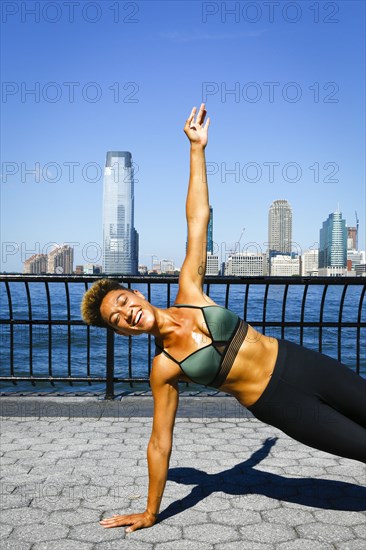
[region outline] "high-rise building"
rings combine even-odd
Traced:
[[[273,202],[270,207],[268,217],[268,262],[269,274],[271,274],[271,268],[272,264],[271,259],[277,255],[290,255],[292,250],[292,208],[288,201],[283,199],[280,199]]]
[[[354,270],[356,266],[364,263],[364,253],[365,252],[352,249],[351,250],[347,250],[347,263],[351,262],[351,269]]]
[[[213,209],[211,205],[209,207],[210,215],[208,227],[207,238],[207,253],[212,254],[213,254]]]
[[[276,200],[270,205],[268,220],[268,247],[270,252],[281,254],[291,254],[292,236],[292,208],[287,200],[279,199],[281,200]]]
[[[47,263],[47,272],[53,274],[69,274],[73,273],[74,249],[68,245],[62,245],[55,248],[48,254]]]
[[[301,275],[306,276],[314,276],[318,275],[319,251],[318,249],[314,249],[310,250],[307,250],[302,254],[301,259]]]
[[[357,250],[357,228],[355,227],[347,227],[347,250]]]
[[[160,260],[157,256],[153,255],[152,258],[152,264],[151,268],[152,272],[158,273],[162,272],[160,271],[161,267],[160,264]]]
[[[242,252],[240,253],[235,253],[230,256],[225,264],[225,275],[232,276],[262,276],[264,273],[264,254],[260,253],[248,252]]]
[[[276,200],[270,205],[268,220],[268,247],[269,251],[272,255],[279,254],[290,254],[292,246],[292,208],[288,201],[280,199],[281,200]]]
[[[209,219],[207,231],[207,237],[206,250],[207,254],[213,254],[213,209],[211,205],[209,207]],[[188,245],[188,236],[187,234],[186,241],[186,251],[187,253]]]
[[[73,272],[74,249],[68,245],[61,245],[55,247],[49,254],[35,254],[23,262],[23,273],[32,274],[44,274],[48,273],[53,274],[72,274]]]
[[[138,234],[134,226],[134,178],[131,153],[118,151],[107,152],[104,176],[103,215],[103,272],[107,274],[138,274]]]
[[[326,268],[331,267],[346,268],[347,264],[347,234],[346,221],[342,217],[342,213],[338,211],[330,214],[325,222],[324,220],[320,233],[319,260],[319,268]]]
[[[34,254],[23,262],[23,274],[47,274],[47,254]]]
[[[205,274],[211,276],[215,276],[219,275],[220,269],[219,256],[215,254],[207,253],[206,258],[206,270]]]
[[[292,257],[289,255],[277,255],[271,258],[271,264],[270,268],[271,276],[294,276],[300,274],[300,257]]]

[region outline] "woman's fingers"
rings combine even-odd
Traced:
[[[208,117],[205,124],[203,128],[206,130],[207,130],[210,124],[210,117]]]
[[[194,117],[195,114],[197,109],[196,107],[193,107],[191,113],[188,118],[186,122],[186,126],[187,125],[189,126]]]
[[[122,515],[114,514],[111,518],[107,518],[98,522],[105,528],[110,528],[122,526],[128,526],[126,533],[132,532],[140,528],[152,526],[155,522],[155,520],[152,520],[151,515],[146,512],[143,513],[126,515]]]
[[[187,124],[188,122],[191,126],[191,123],[196,124],[202,124],[206,115],[205,105],[206,104],[202,103],[196,117],[196,121],[194,123],[194,117],[197,111],[197,107],[193,107],[190,115],[187,120]]]
[[[100,521],[99,523],[104,527],[115,527],[124,525],[128,525],[132,524],[134,520],[133,516],[129,515],[121,515],[115,514],[110,518],[106,518]]]
[[[196,123],[202,125],[203,122],[206,115],[205,105],[203,102],[200,107],[200,109],[198,113],[197,112]]]
[[[137,521],[132,525],[126,529],[126,533],[129,533],[134,531],[138,529],[143,526],[143,522],[140,520],[141,521]]]

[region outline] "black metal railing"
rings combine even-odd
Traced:
[[[59,381],[70,385],[81,382],[90,385],[98,383],[105,383],[105,397],[113,400],[116,383],[128,384],[132,388],[136,384],[148,384],[155,343],[148,334],[137,348],[132,338],[116,338],[113,331],[86,326],[81,319],[79,310],[82,294],[99,276],[57,276],[1,275],[0,286],[2,300],[0,322],[2,346],[1,355],[2,370],[0,380],[15,385],[23,380],[34,384],[47,381],[53,385]],[[221,305],[233,310],[254,327],[264,334],[289,339],[335,356],[340,362],[346,350],[352,348],[352,367],[361,375],[361,367],[366,361],[365,337],[366,331],[366,314],[364,301],[366,282],[363,277],[249,277],[206,277],[205,292]],[[126,286],[144,290],[147,299],[159,307],[169,307],[174,301],[178,281],[177,277],[148,276],[143,277],[113,276]],[[123,343],[120,350],[116,340]],[[48,371],[44,373],[45,362]]]

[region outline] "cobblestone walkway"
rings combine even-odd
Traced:
[[[0,524],[2,550],[248,550],[366,550],[366,470],[363,464],[315,450],[294,441],[278,430],[256,420],[247,412],[239,414],[231,398],[181,398],[168,479],[158,523],[153,527],[126,535],[123,528],[103,529],[98,521],[115,513],[141,512],[145,509],[147,490],[146,448],[151,429],[151,398],[129,397],[117,403],[96,402],[95,398],[46,398],[6,397],[1,399],[2,410],[1,425],[2,438],[1,491],[2,509]]]

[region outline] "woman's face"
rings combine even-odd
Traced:
[[[117,289],[107,293],[102,302],[100,308],[101,315],[104,321],[112,328],[119,333],[125,335],[136,335],[148,332],[153,326],[155,322],[155,318],[154,311],[151,305],[138,290],[131,291],[123,289]]]

